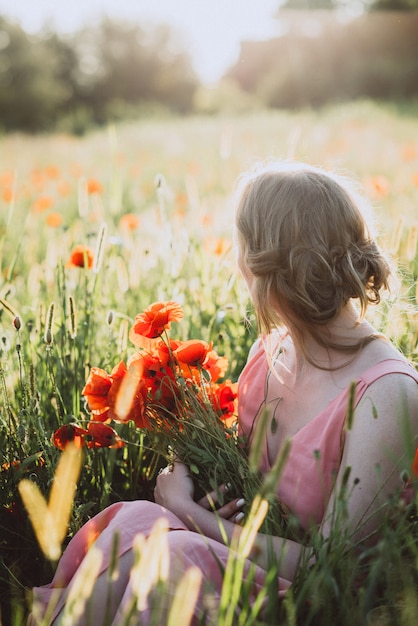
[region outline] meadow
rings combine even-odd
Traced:
[[[234,184],[238,176],[255,162],[273,157],[297,159],[346,173],[359,181],[373,204],[379,241],[392,257],[400,278],[377,311],[370,311],[373,323],[387,334],[415,364],[418,360],[418,207],[418,120],[415,109],[360,102],[315,111],[254,113],[233,117],[152,119],[109,127],[80,138],[63,135],[4,135],[0,140],[0,444],[1,453],[0,518],[0,585],[1,615],[4,625],[23,625],[30,603],[30,587],[51,581],[57,558],[39,545],[17,486],[28,477],[48,499],[62,452],[53,442],[53,434],[65,424],[87,425],[90,414],[82,393],[92,366],[109,371],[135,351],[128,334],[136,315],[155,301],[177,301],[186,314],[176,329],[179,339],[202,339],[228,360],[227,378],[235,383],[257,331],[245,287],[237,273],[232,238]],[[378,544],[361,555],[335,529],[328,543],[318,540],[318,559],[313,569],[303,566],[284,602],[270,601],[265,611],[249,606],[246,586],[225,589],[224,605],[212,622],[222,625],[279,624],[415,624],[418,617],[418,523],[415,508],[394,502]],[[63,547],[86,520],[114,501],[152,497],[154,475],[165,462],[147,443],[147,435],[130,422],[114,425],[113,444],[122,439],[127,445],[109,447],[104,443],[83,448],[80,474],[69,520],[64,520]],[[170,624],[189,624],[180,608],[174,607]],[[412,459],[417,443],[410,439],[408,453]],[[156,579],[155,586],[163,594],[163,584]],[[159,542],[153,542],[156,561]]]

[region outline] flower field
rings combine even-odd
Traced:
[[[0,607],[4,625],[24,625],[30,601],[30,587],[50,582],[60,550],[88,519],[114,501],[152,497],[155,475],[167,461],[152,447],[145,423],[131,418],[104,423],[109,416],[108,390],[126,371],[117,368],[120,363],[130,364],[137,347],[131,330],[137,325],[147,328],[140,314],[156,302],[178,303],[171,330],[179,343],[173,347],[179,362],[193,367],[207,362],[209,352],[216,355],[220,383],[228,381],[216,403],[217,410],[230,413],[236,382],[257,331],[245,287],[237,273],[232,238],[234,181],[255,162],[271,157],[296,159],[331,168],[358,179],[373,203],[380,244],[391,253],[399,274],[399,281],[378,312],[371,312],[375,325],[389,336],[413,362],[418,362],[418,118],[413,107],[403,111],[366,102],[340,106],[321,111],[259,113],[235,118],[195,118],[152,120],[113,127],[79,138],[63,135],[39,136],[7,135],[0,138]],[[264,610],[248,606],[248,588],[236,586],[241,560],[235,562],[215,623],[222,625],[279,624],[415,624],[418,617],[418,523],[414,507],[394,503],[392,515],[382,530],[380,543],[361,556],[339,535],[337,524],[328,543],[317,537],[317,563],[309,570],[301,564],[300,575],[283,602],[263,602]],[[73,491],[59,467],[69,439],[77,445],[77,459],[72,459],[77,488]],[[38,505],[57,532],[55,540],[27,517]],[[173,607],[170,624],[189,624],[184,604]],[[143,553],[158,561],[159,543],[151,537]],[[193,598],[191,577],[179,591]],[[409,440],[411,461],[418,443]],[[53,512],[57,502],[64,513]]]

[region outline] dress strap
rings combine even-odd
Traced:
[[[410,362],[399,359],[387,359],[378,363],[364,372],[360,377],[360,380],[369,385],[383,376],[391,374],[404,374],[410,376],[418,383],[418,372]]]

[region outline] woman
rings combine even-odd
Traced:
[[[267,473],[287,439],[291,440],[290,454],[278,485],[278,497],[293,511],[306,531],[318,526],[325,537],[330,532],[331,516],[343,476],[350,467],[347,530],[359,542],[376,532],[384,501],[400,487],[400,471],[405,467],[403,431],[418,433],[418,373],[384,336],[378,333],[363,316],[370,303],[379,303],[381,290],[387,287],[391,268],[370,234],[361,211],[363,201],[346,180],[307,165],[295,163],[272,163],[245,176],[239,188],[236,215],[237,259],[257,314],[261,337],[254,346],[239,381],[239,420],[242,431],[250,437],[258,418],[267,406],[270,421],[264,440],[262,470]],[[78,569],[88,549],[91,535],[103,555],[103,563],[88,605],[96,625],[104,623],[106,610],[114,625],[120,624],[133,597],[129,574],[133,559],[132,543],[136,533],[148,534],[155,520],[163,515],[169,526],[170,581],[174,584],[192,564],[200,568],[211,591],[211,602],[219,596],[222,584],[221,566],[227,563],[229,551],[224,539],[240,532],[242,500],[238,499],[219,507],[215,515],[206,498],[196,503],[187,467],[178,461],[171,472],[163,472],[157,479],[154,503],[140,501],[114,504],[87,523],[70,543],[49,586],[35,590],[33,624],[55,591],[58,599],[50,620],[57,625]],[[254,545],[255,587],[264,583],[271,545],[280,557],[279,592],[284,593],[291,583],[301,558],[313,558],[309,547],[278,537],[259,534]],[[114,530],[120,534],[118,579],[109,587],[108,571]],[[351,383],[355,383],[353,422],[346,425]],[[203,592],[196,607],[196,617],[208,610]],[[144,610],[133,623],[147,623],[148,615]],[[85,624],[86,612],[77,623]],[[223,518],[223,531],[219,524],[219,517]]]

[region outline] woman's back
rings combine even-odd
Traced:
[[[384,339],[376,339],[364,347],[354,359],[344,368],[332,371],[322,370],[309,364],[297,376],[284,365],[283,349],[276,360],[268,355],[268,342],[260,342],[240,377],[239,410],[242,431],[250,438],[257,420],[267,406],[269,412],[266,427],[262,460],[260,469],[265,473],[271,468],[285,440],[291,440],[290,453],[278,486],[278,496],[299,518],[304,527],[321,523],[341,463],[346,431],[346,424],[351,383],[356,382],[355,408],[363,399],[373,413],[373,383],[381,378],[402,374],[418,381],[418,374],[394,347]],[[288,339],[282,344],[289,347],[291,343]],[[373,472],[373,458],[370,463]]]

